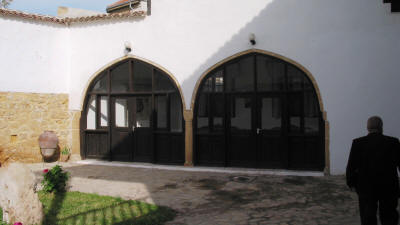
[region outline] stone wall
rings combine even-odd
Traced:
[[[77,125],[79,130],[79,118],[80,112],[73,112],[68,110],[68,94],[43,94],[27,93],[5,92],[0,92],[0,163],[9,162],[41,162],[42,160],[38,143],[38,138],[41,133],[46,130],[51,130],[55,132],[59,139],[59,146],[61,150],[65,146],[72,148],[73,153],[79,153],[79,143],[79,136],[75,134]]]

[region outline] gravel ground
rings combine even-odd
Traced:
[[[168,223],[172,225],[191,224],[254,224],[288,225],[297,224],[311,225],[316,224],[345,225],[360,224],[358,213],[357,195],[347,189],[343,176],[308,177],[294,176],[252,175],[221,173],[176,171],[156,169],[108,166],[100,165],[86,165],[74,163],[62,163],[61,165],[72,175],[69,184],[69,190],[121,197],[125,199],[133,199],[170,207],[176,210],[178,214],[176,218]],[[38,183],[42,176],[42,170],[55,164],[27,164],[36,173]]]

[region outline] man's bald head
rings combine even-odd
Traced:
[[[377,116],[373,116],[369,118],[367,122],[367,129],[369,133],[382,133],[383,131],[383,123],[381,118]]]

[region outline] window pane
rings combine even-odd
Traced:
[[[295,67],[291,65],[288,65],[288,86],[289,90],[295,91],[298,90],[302,90],[303,88],[304,73]]]
[[[320,112],[318,103],[317,98],[314,92],[312,91],[308,91],[304,93],[304,128],[306,133],[314,132],[318,132],[319,130],[319,118]]]
[[[263,56],[257,56],[257,87],[259,91],[279,91],[284,89],[284,83],[285,65],[281,62],[272,58]]]
[[[143,63],[139,61],[134,61],[133,70],[133,88],[135,92],[140,91],[152,91],[152,68],[150,65]]]
[[[213,78],[212,76],[208,78],[207,78],[204,83],[203,82],[202,92],[212,92],[212,88]]]
[[[301,94],[293,94],[289,96],[289,117],[290,131],[294,131],[296,132],[300,131],[301,127],[301,120],[302,102],[302,98]]]
[[[313,84],[311,83],[310,79],[308,79],[304,74],[304,82],[303,80],[304,84],[304,89],[307,90],[314,90]]]
[[[208,130],[208,124],[209,126],[208,119],[208,95],[206,94],[200,94],[199,98],[198,98],[197,119],[197,128],[200,129],[204,129]]]
[[[224,84],[223,76],[223,72],[224,71],[220,70],[214,73],[213,77],[215,81],[214,86],[215,86],[214,89],[215,92],[223,92]]]
[[[100,78],[95,84],[93,87],[92,91],[95,92],[99,92],[103,93],[107,92],[107,75],[106,77],[107,72],[103,72],[102,74],[101,72]]]
[[[88,103],[87,118],[87,124],[86,128],[89,129],[96,129],[96,96],[93,95],[92,97],[91,95]]]
[[[124,62],[124,63],[111,70],[111,91],[114,92],[128,92],[129,90],[129,62]]]
[[[226,70],[227,76],[226,74],[227,82],[227,90],[230,91],[253,91],[254,89],[254,57],[250,56],[251,57],[244,58],[237,62],[226,66]]]
[[[156,99],[156,104],[157,122],[157,128],[167,128],[167,97],[165,96],[157,96]]]
[[[281,123],[282,118],[281,114],[282,112],[281,107],[281,103],[279,98],[262,98],[261,105],[261,128],[264,130],[272,130],[277,131],[281,130]]]
[[[150,127],[151,111],[151,97],[136,97],[136,126],[134,127]]]
[[[223,125],[224,111],[224,98],[222,94],[214,94],[211,99],[212,108],[213,124],[213,129],[216,130],[222,130],[224,129]]]
[[[101,96],[100,101],[100,126],[102,126],[103,127],[108,126],[108,97],[106,96]]]
[[[164,74],[157,70],[154,71],[155,86],[155,90],[158,91],[174,91],[175,89],[175,88],[172,82],[167,76],[168,75]]]
[[[170,96],[170,111],[171,109],[170,116],[170,121],[171,131],[174,132],[181,132],[182,130],[182,109],[181,98],[179,93],[175,93]]]
[[[127,99],[116,99],[115,102],[115,123],[116,127],[128,127],[128,120],[129,122],[128,115],[129,115],[128,108],[128,103]]]
[[[250,130],[251,128],[251,114],[252,102],[250,97],[233,97],[232,99],[231,112],[231,129],[234,130],[236,129],[241,130]]]

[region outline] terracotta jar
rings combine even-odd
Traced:
[[[50,158],[54,155],[58,145],[58,138],[54,131],[44,131],[39,137],[39,144],[43,158]]]

